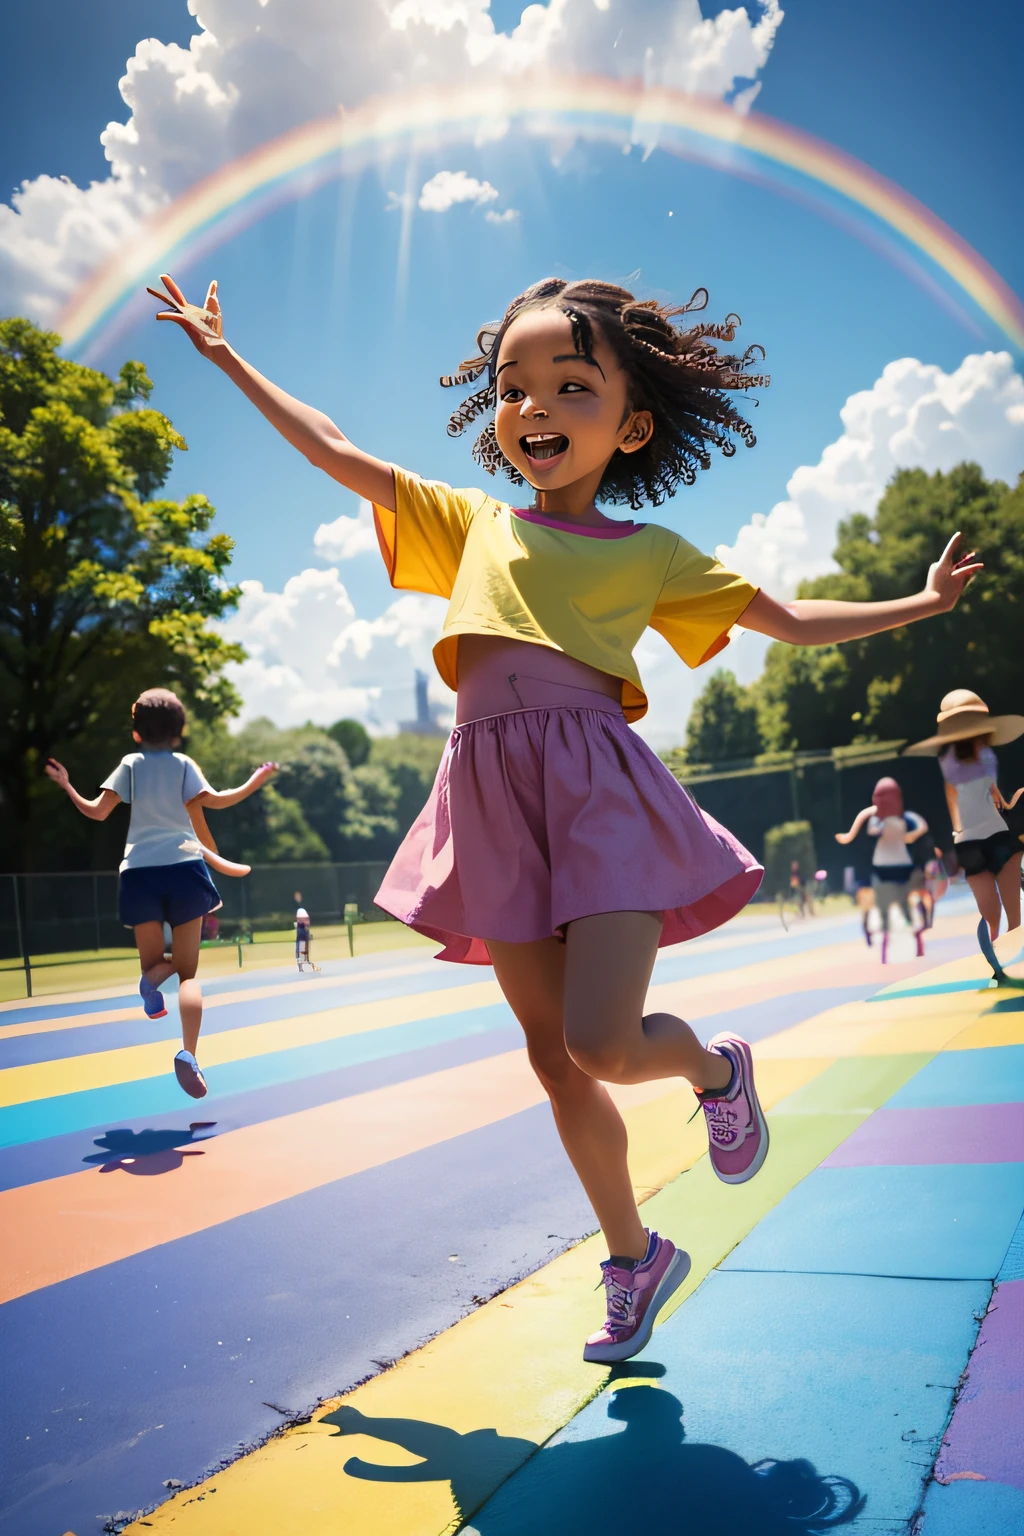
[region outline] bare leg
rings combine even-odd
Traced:
[[[566,1050],[563,1017],[566,947],[552,938],[532,943],[511,944],[493,941],[488,945],[498,983],[525,1033],[530,1062],[550,1100],[555,1121],[562,1143],[591,1203],[612,1254],[643,1259],[648,1241],[633,1192],[627,1164],[627,1133],[623,1120],[603,1085],[578,1067]]]
[[[726,1088],[731,1074],[730,1062],[719,1053],[707,1051],[687,1023],[668,1013],[642,1014],[662,926],[662,913],[621,912],[585,917],[567,925],[564,1017],[566,1046],[573,1060],[589,1075],[607,1082],[633,1083],[680,1076],[701,1090]]]
[[[1021,916],[1021,867],[1022,853],[1016,853],[1010,859],[996,878],[999,894],[1006,917],[1008,930],[1012,930],[1020,926]]]
[[[967,877],[967,882],[974,895],[979,912],[988,924],[991,938],[995,939],[998,935],[1001,913],[1000,893],[994,876],[987,871],[980,874]],[[1019,923],[1019,893],[1018,895],[1018,925]]]
[[[195,1056],[202,1020],[202,996],[200,984],[195,978],[199,959],[202,918],[197,918],[172,929],[172,964],[179,977],[179,992],[178,997],[184,1048]]]
[[[164,960],[164,933],[162,923],[153,921],[134,926],[134,934],[139,956],[142,975],[154,986],[159,987],[175,970],[174,960]]]

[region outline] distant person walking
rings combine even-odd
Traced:
[[[295,898],[300,904],[297,908],[295,919],[295,957],[299,973],[303,972],[304,966],[308,964],[312,970],[319,969],[312,963],[310,951],[311,929],[311,921],[309,913],[301,904],[301,893],[295,892]]]
[[[119,914],[122,924],[133,929],[142,971],[139,988],[147,1018],[155,1020],[167,1015],[160,985],[177,972],[183,1047],[173,1059],[179,1085],[193,1098],[205,1097],[208,1088],[195,1056],[202,1019],[202,992],[196,977],[203,920],[222,904],[207,865],[233,877],[248,874],[250,866],[221,859],[206,826],[203,807],[226,808],[253,794],[272,776],[278,765],[266,762],[238,790],[213,791],[196,763],[178,750],[187,719],[183,705],[171,691],[159,688],[143,691],[132,708],[132,736],[141,749],[125,756],[104,782],[96,799],[87,800],[72,787],[65,766],[50,758],[45,771],[88,819],[104,821],[120,802],[131,804],[131,817],[119,882]],[[165,922],[171,929],[170,958],[165,957]]]
[[[868,835],[876,839],[872,862],[872,887],[882,926],[881,963],[887,963],[891,907],[896,904],[902,912],[908,927],[914,930],[918,957],[923,955],[923,923],[915,928],[909,905],[910,884],[914,866],[908,846],[929,831],[927,823],[918,813],[904,810],[902,790],[894,779],[884,776],[875,786],[872,804],[859,812],[848,832],[835,834],[837,842],[845,845],[851,842],[866,825]],[[871,945],[871,934],[865,912],[864,921],[865,939]]]
[[[937,717],[938,733],[905,749],[905,756],[938,756],[952,825],[955,851],[991,940],[998,936],[1001,912],[1005,912],[1008,931],[1021,926],[1021,866],[1022,852],[1016,808],[1020,790],[1008,802],[997,788],[998,765],[993,746],[1007,744],[1024,734],[1024,715],[991,716],[984,701],[971,690],[955,689],[943,697]],[[1013,830],[1004,813],[1010,811]]]

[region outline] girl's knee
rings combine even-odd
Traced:
[[[617,1034],[612,1032],[604,1033],[594,1028],[573,1028],[567,1020],[565,1037],[567,1053],[577,1068],[588,1076],[604,1082],[621,1084],[635,1081],[630,1054]]]

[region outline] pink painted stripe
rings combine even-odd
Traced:
[[[968,1366],[967,1375],[935,1466],[935,1479],[942,1484],[966,1478],[982,1478],[1024,1490],[1024,1436],[1020,1433],[1024,1415],[1024,1281],[1000,1283],[995,1289]]]
[[[857,1128],[820,1166],[828,1168],[840,1167],[1024,1162],[1024,1103],[879,1109]]]

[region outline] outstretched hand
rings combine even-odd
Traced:
[[[936,599],[936,609],[941,612],[951,611],[959,600],[966,586],[976,573],[983,569],[983,562],[977,559],[975,551],[962,552],[962,534],[958,531],[949,541],[939,560],[930,566],[924,591]]]
[[[44,769],[46,776],[65,790],[69,787],[69,776],[65,767],[55,759],[49,758]]]
[[[251,777],[251,782],[255,788],[260,788],[275,774],[279,771],[280,766],[277,762],[267,761],[254,771]]]
[[[215,280],[210,283],[204,304],[201,308],[188,302],[180,288],[168,274],[161,274],[160,280],[167,292],[163,293],[148,287],[147,292],[172,307],[159,311],[156,316],[157,321],[172,321],[180,326],[201,354],[208,357],[225,345],[223,338],[223,318]]]

